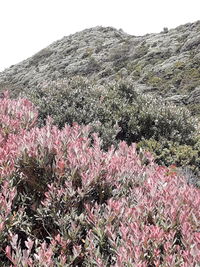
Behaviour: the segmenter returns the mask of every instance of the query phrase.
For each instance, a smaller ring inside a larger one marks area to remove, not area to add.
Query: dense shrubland
[[[116,146],[121,141],[126,141],[129,145],[133,142],[140,143],[140,147],[144,147],[147,150],[153,152],[157,163],[169,166],[174,163],[180,166],[189,166],[199,176],[199,163],[200,159],[199,144],[198,120],[184,107],[177,106],[166,102],[160,97],[146,94],[142,96],[133,85],[129,79],[120,79],[113,83],[108,83],[107,86],[103,85],[97,85],[86,78],[78,76],[65,81],[57,82],[44,86],[42,90],[35,89],[31,91],[27,91],[26,95],[33,103],[39,107],[39,119],[40,125],[44,125],[45,120],[49,114],[54,119],[54,123],[61,129],[65,123],[72,125],[74,121],[81,125],[91,125],[91,132],[98,132],[103,142],[102,146],[106,151],[112,145]]]
[[[0,260],[1,266],[113,266],[146,266],[150,267],[159,266],[198,266],[200,262],[200,231],[199,227],[200,213],[199,209],[200,201],[199,188],[189,184],[186,176],[181,175],[174,164],[168,167],[156,165],[151,154],[142,150],[137,151],[132,139],[124,138],[130,145],[123,141],[104,150],[101,148],[105,143],[94,132],[92,127],[75,124],[55,126],[49,116],[43,126],[37,127],[37,111],[33,104],[25,99],[12,100],[5,94],[0,100],[0,201]],[[153,137],[156,142],[169,138],[181,145],[183,141],[189,147],[194,141],[192,124],[185,110],[169,110],[160,115],[158,103],[155,112],[150,113],[152,102],[142,112],[138,109],[137,125],[129,123],[125,128],[134,130],[139,140],[143,135],[141,120],[146,121],[149,113],[150,124],[148,134],[153,126],[153,119],[163,123],[169,129],[172,124],[171,130],[168,134],[164,128],[155,130]],[[124,105],[127,115],[133,105],[130,105],[124,96],[119,101],[119,93],[112,89],[110,94],[118,95],[112,99],[105,94],[105,101],[99,102],[102,118],[112,126],[117,122],[121,115],[122,110],[120,105]],[[112,121],[103,115],[110,110]],[[111,112],[110,104],[116,112]],[[174,135],[174,131],[178,131],[179,135]],[[52,101],[56,100],[56,93]],[[97,109],[93,108],[94,114]]]

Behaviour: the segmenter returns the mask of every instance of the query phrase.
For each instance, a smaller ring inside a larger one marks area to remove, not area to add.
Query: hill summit
[[[108,84],[117,81],[122,78],[127,80],[141,93],[149,92],[158,94],[167,97],[169,100],[177,103],[196,104],[200,102],[200,21],[193,23],[189,23],[170,30],[166,28],[159,33],[148,34],[144,36],[133,36],[126,33],[121,30],[117,30],[111,27],[103,27],[99,26],[81,31],[58,40],[31,57],[11,67],[0,73],[0,89],[8,88],[15,92],[27,92],[36,88],[40,89],[51,84],[63,83],[70,78],[77,76],[87,77],[93,83],[100,85]]]

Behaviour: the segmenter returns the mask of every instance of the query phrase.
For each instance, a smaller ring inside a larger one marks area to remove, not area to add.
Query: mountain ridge
[[[115,81],[120,78],[129,79],[133,85],[143,92],[156,92],[169,98],[169,100],[177,102],[183,101],[188,98],[192,98],[191,94],[194,90],[198,91],[200,84],[200,20],[193,23],[188,23],[169,30],[167,29],[160,33],[147,34],[143,36],[133,36],[112,27],[105,27],[99,26],[91,28],[72,34],[54,42],[31,57],[7,69],[0,73],[0,88],[17,88],[23,91],[30,90],[36,87],[40,89],[44,86],[56,81],[63,81],[77,75],[86,77],[97,84],[101,85]]]

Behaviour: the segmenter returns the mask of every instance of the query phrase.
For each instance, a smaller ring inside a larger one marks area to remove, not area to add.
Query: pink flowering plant
[[[113,146],[106,152],[101,149],[101,141],[95,133],[90,137],[90,127],[75,124],[71,127],[67,125],[61,129],[54,125],[51,118],[47,119],[45,126],[41,128],[37,127],[37,110],[28,100],[24,99],[11,100],[6,93],[0,100],[0,218],[0,258],[1,266],[75,266],[110,266],[114,267],[131,266],[140,267],[174,266],[197,267],[200,263],[200,190],[192,185],[188,185],[186,179],[178,174],[176,166],[166,167],[158,166],[150,154],[143,151],[136,152],[136,144],[128,146],[125,142],[121,142],[116,150]]]

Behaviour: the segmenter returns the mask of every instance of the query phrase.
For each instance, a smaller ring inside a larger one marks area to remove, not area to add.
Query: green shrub
[[[78,76],[63,82],[44,87],[41,91],[37,90],[29,92],[28,96],[34,104],[36,104],[39,108],[40,124],[42,125],[48,114],[54,119],[55,124],[62,128],[66,122],[71,125],[75,122],[86,125],[90,124],[93,128],[93,131],[98,132],[103,140],[103,145],[106,150],[112,144],[116,145],[121,140],[125,140],[129,145],[133,142],[140,142],[142,138],[147,139],[153,138],[158,141],[164,139],[182,144],[192,145],[197,122],[186,108],[180,107],[170,104],[165,103],[161,98],[157,98],[147,95],[139,95],[133,87],[130,81],[122,79],[115,83],[109,83],[105,86],[98,86],[93,84],[86,78]]]
[[[165,140],[167,141],[160,142],[153,139],[148,139],[150,140],[143,140],[138,143],[138,147],[147,150],[153,154],[154,154],[156,159],[157,163],[168,166],[174,164],[177,166],[184,166],[191,165],[196,166],[200,163],[200,159],[198,154],[198,150],[191,146],[187,145],[181,145],[177,143],[174,143],[170,141]]]
[[[154,155],[155,159],[155,162],[159,164],[160,165],[170,166],[171,165],[176,165],[177,167],[186,168],[195,176],[197,177],[200,182],[200,144],[199,139],[200,141],[200,135],[196,140],[196,142],[194,146],[186,145],[181,145],[168,140],[158,141],[154,140],[156,139],[143,140],[138,143],[138,149],[143,149],[150,152]]]
[[[121,110],[121,120],[119,121],[119,125],[122,129],[118,136],[120,140],[126,140],[129,144],[132,142],[139,142],[142,138],[147,139],[153,138],[158,141],[163,138],[169,140],[183,144],[193,144],[193,135],[195,131],[195,126],[197,122],[195,119],[191,118],[191,116],[187,109],[183,108],[179,108],[174,105],[164,103],[161,99],[155,99],[149,96],[138,96],[136,100],[131,104],[126,106],[126,108]]]

